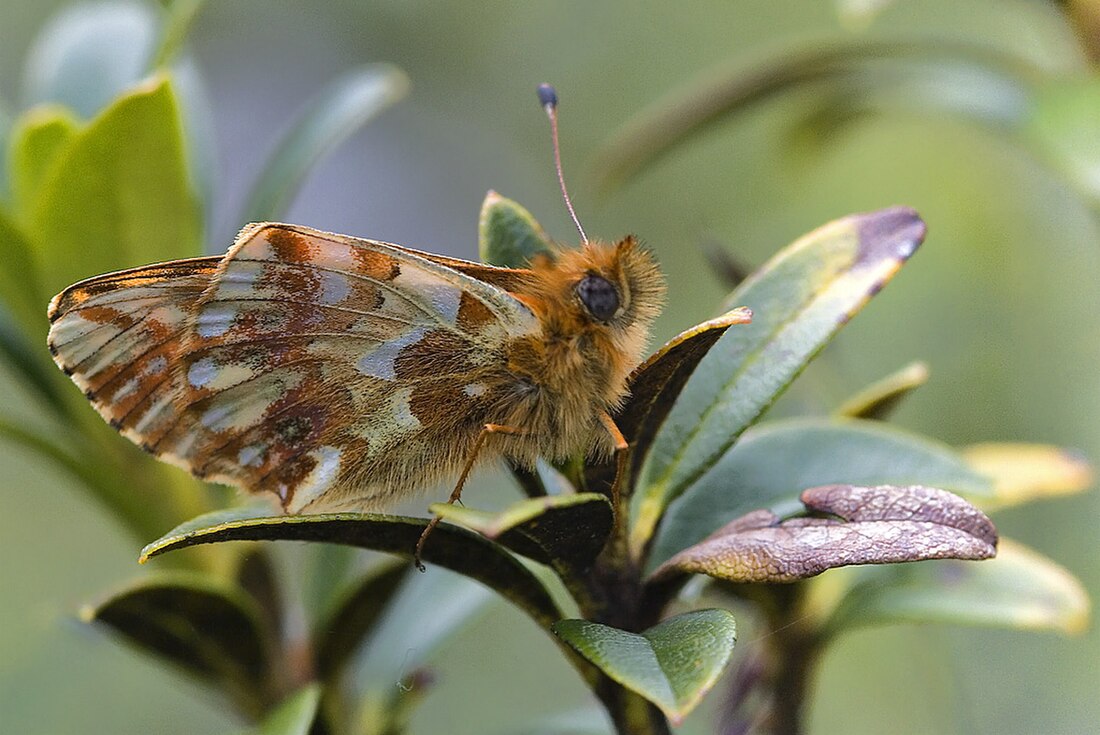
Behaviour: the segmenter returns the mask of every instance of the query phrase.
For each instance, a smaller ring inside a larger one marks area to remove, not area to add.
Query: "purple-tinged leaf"
[[[827,569],[856,564],[882,564],[931,559],[985,559],[996,555],[997,532],[987,517],[963,499],[943,490],[923,487],[829,485],[807,490],[800,497],[808,511],[821,515],[796,517],[784,521],[769,510],[758,510],[737,519],[698,544],[676,554],[651,576],[656,582],[685,573],[699,573],[739,583],[767,583],[790,582],[819,574]]]
[[[648,567],[651,571],[678,552],[697,543],[727,523],[755,509],[780,507],[797,502],[797,490],[829,484],[868,485],[922,485],[946,489],[978,503],[992,497],[992,488],[987,478],[975,470],[950,447],[879,421],[817,417],[764,422],[749,429],[719,462],[666,511],[649,553]]]

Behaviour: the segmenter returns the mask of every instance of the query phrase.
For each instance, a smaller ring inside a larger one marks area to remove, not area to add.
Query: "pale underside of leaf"
[[[736,582],[789,582],[813,576],[831,568],[856,564],[882,564],[931,559],[985,559],[996,555],[997,532],[988,518],[964,500],[946,491],[918,486],[902,487],[888,486],[866,487],[835,485],[809,489],[800,498],[810,512],[822,515],[797,517],[784,521],[769,510],[758,510],[737,519],[698,544],[678,553],[651,575],[654,582],[686,573],[699,573]]]

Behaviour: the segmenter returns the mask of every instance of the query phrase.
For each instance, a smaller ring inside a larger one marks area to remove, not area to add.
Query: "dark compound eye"
[[[619,308],[620,303],[618,292],[612,283],[602,277],[589,274],[576,285],[576,293],[592,317],[598,321],[607,322],[613,317]]]

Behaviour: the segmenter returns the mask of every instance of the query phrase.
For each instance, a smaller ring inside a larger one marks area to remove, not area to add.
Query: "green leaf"
[[[64,443],[63,436],[47,436],[43,432],[30,428],[23,423],[0,417],[0,438],[17,444],[49,460],[55,467],[69,472],[73,477],[99,493],[103,492],[101,477],[96,466],[91,462],[84,461],[72,453],[71,448]],[[109,490],[105,495],[110,498]]]
[[[209,489],[171,467],[156,463],[137,448],[125,443],[119,443],[115,434],[96,417],[93,431],[99,431],[119,448],[118,453],[106,452],[86,435],[76,430],[80,425],[68,426],[49,435],[20,423],[0,418],[0,439],[11,441],[39,454],[70,474],[125,527],[138,538],[147,537],[164,526],[165,519],[194,513],[198,509],[209,506]],[[193,555],[189,561],[215,564],[214,555]],[[152,505],[148,499],[158,492],[158,503]]]
[[[440,647],[496,601],[492,592],[484,586],[448,570],[431,567],[423,574],[409,574],[400,588],[388,601],[368,640],[356,655],[356,660],[347,667],[355,691],[375,693],[392,689],[394,683],[416,675],[416,671],[432,660]],[[370,710],[376,702],[364,703],[364,708]]]
[[[21,331],[11,320],[8,314],[0,311],[0,358],[14,374],[20,378],[33,395],[39,399],[58,416],[65,416],[66,407],[72,399],[61,392],[57,372],[52,364],[43,357],[41,347],[37,344],[32,345],[28,341],[25,331]],[[55,442],[64,443],[64,438],[52,437]]]
[[[19,324],[25,334],[44,337],[47,326],[45,306],[49,298],[42,286],[29,235],[10,213],[0,207],[0,299],[5,307]]]
[[[238,586],[253,599],[264,618],[266,624],[276,637],[284,633],[285,622],[283,616],[285,602],[283,598],[276,570],[272,562],[271,555],[264,549],[255,548],[249,550],[239,558],[235,576]]]
[[[600,188],[610,190],[712,127],[782,95],[796,94],[808,88],[830,91],[849,108],[886,107],[925,111],[935,108],[941,114],[960,114],[1002,127],[1018,127],[1023,124],[1035,86],[1052,75],[1023,56],[1004,53],[989,45],[938,39],[934,42],[862,42],[831,44],[816,43],[785,49],[748,67],[740,60],[705,73],[698,81],[681,87],[633,117],[598,154],[595,170],[600,171]]]
[[[636,475],[661,424],[668,414],[684,386],[700,361],[731,325],[751,323],[752,312],[742,306],[731,310],[720,317],[697,325],[679,334],[660,348],[632,373],[628,382],[629,393],[626,403],[614,417],[616,424],[631,446],[631,478]],[[586,483],[589,488],[610,490],[616,471],[615,463],[592,464],[586,467]],[[621,490],[626,493],[632,493],[634,483],[629,483]]]
[[[0,202],[7,202],[10,196],[10,183],[6,175],[9,170],[8,165],[8,160],[11,132],[14,117],[5,101],[0,97]]]
[[[11,186],[16,211],[29,216],[38,198],[39,191],[50,167],[71,144],[78,134],[79,124],[77,120],[67,108],[56,105],[44,105],[29,110],[18,119],[12,132],[9,157]]]
[[[25,107],[48,102],[63,104],[85,119],[92,117],[146,74],[159,34],[157,16],[147,7],[139,3],[116,2],[79,4],[65,9],[54,18],[36,40],[29,54],[24,81]]]
[[[176,572],[157,574],[133,584],[101,604],[81,611],[84,621],[108,626],[137,647],[156,654],[226,694],[249,717],[258,717],[273,703],[272,659],[275,643],[271,631],[267,630],[254,603],[238,590],[225,585],[211,576]]]
[[[328,679],[336,675],[375,628],[378,620],[400,585],[406,578],[410,570],[409,564],[399,562],[374,570],[365,576],[347,592],[331,614],[316,626],[313,638],[318,675],[323,679]]]
[[[1077,452],[1049,445],[1018,443],[994,443],[977,444],[964,448],[961,453],[972,468],[992,480],[993,490],[991,497],[981,500],[980,505],[987,510],[1009,507],[1048,497],[1054,497],[1082,492],[1092,486],[1095,478],[1093,469],[1089,462]]]
[[[857,581],[843,598],[823,628],[826,634],[833,635],[864,626],[904,623],[940,623],[1003,627],[1008,629],[1047,630],[1076,636],[1088,630],[1090,603],[1087,591],[1071,573],[1047,558],[1017,543],[1002,539],[996,558],[977,564],[950,561],[900,567],[850,570]]]
[[[143,549],[140,562],[165,552],[194,545],[236,540],[293,540],[342,544],[391,553],[411,558],[418,540],[428,521],[422,518],[352,513],[278,516],[270,517],[259,515],[266,509],[246,506],[204,515],[183,524]],[[459,572],[492,588],[547,627],[561,615],[543,584],[503,547],[470,531],[447,525],[439,525],[423,549],[422,560]]]
[[[322,690],[319,684],[314,683],[304,687],[288,697],[266,717],[257,731],[257,735],[309,735],[312,726],[318,714]]]
[[[197,255],[200,250],[200,216],[196,198],[191,190],[186,166],[185,145],[177,101],[169,77],[158,75],[117,100],[79,133],[49,170],[30,220],[47,292],[52,293],[84,277],[154,261]]]
[[[913,362],[896,372],[870,385],[844,402],[836,411],[836,415],[854,418],[884,420],[889,417],[903,399],[916,389],[925,384],[929,377],[928,366],[922,362]]]
[[[812,515],[795,517],[785,521],[769,510],[757,510],[729,523],[703,541],[679,552],[654,572],[651,579],[658,583],[687,574],[701,574],[738,583],[783,583],[815,576],[831,568],[857,564],[885,564],[932,559],[989,559],[996,554],[997,535],[992,523],[985,515],[959,497],[940,489],[923,487],[829,485],[804,491],[799,498]]]
[[[835,483],[863,484],[925,485],[947,489],[980,502],[994,497],[990,481],[947,445],[879,422],[848,419],[809,418],[767,422],[747,431],[719,462],[665,513],[649,558],[651,568],[700,540],[729,521],[755,509],[771,507],[794,499],[804,488]]]
[[[552,714],[535,719],[529,718],[524,722],[524,735],[614,735],[607,717],[606,712],[594,704]]]
[[[429,509],[446,520],[468,527],[514,551],[544,564],[549,564],[564,575],[578,575],[589,569],[605,545],[613,524],[613,512],[606,496],[596,493],[551,496],[522,500],[495,515],[451,504],[435,503]]]
[[[1096,113],[1100,100],[1100,81],[1093,74],[1083,74],[1078,77],[1058,79],[1042,86],[1029,110],[1031,116],[1027,123],[1027,133],[1045,155],[1070,176],[1077,185],[1095,201],[1100,199],[1100,152],[1093,143],[1100,134],[1100,122]]]
[[[301,595],[308,616],[315,618],[324,612],[330,611],[347,584],[352,573],[360,571],[357,567],[357,562],[361,556],[358,549],[346,546],[326,544],[314,545],[304,557],[304,570]]]
[[[329,85],[305,106],[306,112],[280,142],[262,170],[251,193],[243,217],[244,222],[276,220],[284,212],[308,173],[316,163],[335,149],[367,122],[404,97],[408,89],[408,79],[401,70],[389,64],[372,64],[351,71]]]
[[[198,13],[205,4],[204,0],[174,0],[169,4],[167,17],[162,25],[162,30],[152,64],[153,68],[163,67],[171,64],[179,54],[184,46],[187,35]]]
[[[709,609],[690,612],[669,619],[639,634],[584,620],[570,619],[556,622],[552,630],[581,655],[599,668],[612,679],[658,706],[676,726],[691,712],[724,671],[732,655],[736,637],[736,626],[732,614],[725,610]]]
[[[478,223],[479,257],[481,262],[502,267],[525,268],[537,254],[553,257],[553,250],[548,236],[529,211],[516,202],[490,190],[483,201]]]
[[[639,501],[632,531],[632,547],[641,556],[665,508],[715,465],[740,434],[762,414],[827,342],[865,303],[884,286],[921,243],[926,226],[911,209],[898,207],[865,214],[852,215],[823,226],[783,250],[730,295],[730,303],[747,305],[754,314],[753,324],[726,333],[701,360],[657,434],[638,477]]]

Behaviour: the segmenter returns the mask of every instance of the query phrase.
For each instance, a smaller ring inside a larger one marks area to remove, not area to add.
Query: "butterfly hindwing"
[[[386,244],[284,225],[264,224],[246,227],[224,259],[205,259],[200,273],[172,263],[149,285],[121,278],[83,302],[114,310],[72,319],[57,332],[71,358],[81,360],[70,369],[88,385],[146,375],[120,363],[142,350],[152,350],[144,365],[162,355],[169,364],[156,380],[142,378],[133,397],[104,395],[101,410],[124,433],[158,455],[209,479],[277,494],[292,512],[315,503],[337,485],[379,485],[396,473],[392,448],[402,443],[404,461],[417,461],[416,444],[430,442],[429,429],[455,430],[454,419],[436,420],[440,410],[477,417],[465,404],[491,398],[475,379],[490,361],[499,361],[505,340],[536,330],[538,323],[525,306],[502,289],[413,251]],[[80,368],[100,362],[112,367],[85,375]]]

